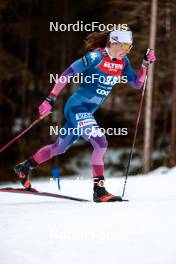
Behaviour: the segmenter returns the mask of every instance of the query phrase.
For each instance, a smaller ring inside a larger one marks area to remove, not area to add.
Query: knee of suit
[[[99,136],[95,137],[91,137],[90,141],[95,149],[97,147],[107,149],[108,145],[108,142],[105,135],[101,136],[101,137]]]
[[[51,152],[52,150],[55,154],[56,155],[62,154],[66,152],[67,148],[67,147],[62,144],[58,144],[56,143],[52,145],[52,149]]]

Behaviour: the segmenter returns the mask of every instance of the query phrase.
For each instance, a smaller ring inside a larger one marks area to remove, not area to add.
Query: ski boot
[[[31,191],[31,183],[29,178],[30,172],[32,169],[38,165],[32,158],[30,158],[28,159],[23,162],[16,165],[14,169],[15,172],[18,176],[20,180],[22,185],[27,189],[30,189]]]
[[[96,177],[98,178],[94,179],[94,183],[93,196],[93,201],[96,202],[117,202],[115,201],[123,202],[122,197],[113,195],[107,192],[104,186],[104,177]]]

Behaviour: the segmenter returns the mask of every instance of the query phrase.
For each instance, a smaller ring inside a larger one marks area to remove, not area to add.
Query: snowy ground
[[[161,168],[146,176],[130,177],[127,186],[127,195],[131,202],[117,203],[107,203],[101,204],[76,202],[43,197],[15,194],[0,193],[0,263],[3,264],[33,264],[37,263],[54,264],[105,264],[109,263],[114,264],[120,263],[121,264],[176,264],[176,168],[169,170],[166,168]],[[90,199],[92,198],[92,184],[90,180],[75,179],[73,180],[63,180],[61,183],[62,191],[59,193]],[[121,194],[124,180],[123,178],[117,179],[112,179],[108,178],[106,185],[108,190],[114,193]],[[37,181],[32,184],[40,190],[51,191],[57,192],[55,184],[45,180],[46,181]]]

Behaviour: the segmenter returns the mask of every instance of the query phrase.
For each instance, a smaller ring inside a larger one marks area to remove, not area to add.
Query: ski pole
[[[47,116],[48,115],[45,115],[40,117],[34,121],[26,128],[22,131],[16,136],[11,140],[5,144],[1,149],[0,147],[0,153],[3,151],[18,139],[23,135],[34,126]]]
[[[129,156],[128,162],[127,165],[125,176],[124,187],[123,185],[122,199],[124,196],[126,187],[129,171],[131,161],[133,153],[136,140],[137,133],[140,119],[141,113],[144,97],[145,90],[147,81],[147,77],[149,76],[146,75],[143,87],[141,96],[140,101],[139,108],[138,110],[136,123],[134,137],[133,136],[133,141],[131,149]]]

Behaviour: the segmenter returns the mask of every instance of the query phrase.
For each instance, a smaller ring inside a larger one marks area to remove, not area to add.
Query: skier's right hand
[[[51,111],[52,112],[54,104],[55,101],[53,97],[49,96],[44,100],[44,101],[38,108],[39,113],[41,117],[44,116],[48,115]]]

